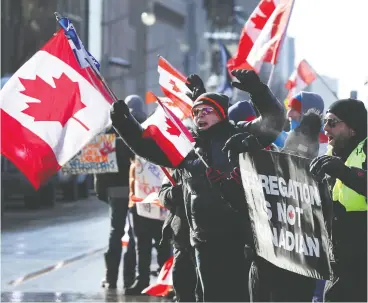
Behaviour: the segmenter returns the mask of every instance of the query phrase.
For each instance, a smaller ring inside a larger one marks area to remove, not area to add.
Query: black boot
[[[136,278],[136,254],[134,236],[131,232],[128,232],[130,238],[129,239],[127,250],[124,254],[123,271],[124,290],[130,287],[131,287],[134,282]]]
[[[149,283],[147,282],[144,283],[142,282],[138,279],[137,278],[131,287],[125,289],[125,295],[145,295],[141,293],[143,292],[142,291],[149,286]]]
[[[104,254],[106,273],[105,277],[101,282],[101,286],[104,288],[111,289],[115,289],[117,288],[117,284],[119,267],[120,262],[114,261],[113,259],[112,261],[106,253]]]

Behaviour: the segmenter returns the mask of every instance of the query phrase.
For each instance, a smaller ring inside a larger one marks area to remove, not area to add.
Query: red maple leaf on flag
[[[173,88],[172,89],[176,92],[181,92],[181,91],[178,87],[178,85],[177,87],[175,81],[171,79],[169,83],[173,85]]]
[[[273,0],[264,0],[259,6],[260,12],[257,13],[256,16],[251,18],[251,21],[254,23],[255,27],[256,28],[262,30],[272,13],[275,9],[275,4]]]
[[[63,72],[58,79],[54,78],[55,87],[53,87],[46,82],[40,77],[38,76],[34,79],[25,79],[19,78],[20,81],[25,89],[21,92],[22,94],[39,100],[41,102],[26,102],[30,106],[22,111],[22,112],[30,116],[34,117],[35,121],[57,121],[64,127],[70,118],[73,118],[79,122],[84,127],[88,130],[88,128],[79,120],[73,117],[78,111],[86,107],[86,106],[81,100],[81,96],[78,82],[74,82]]]
[[[175,135],[179,137],[181,133],[180,131],[169,118],[166,118],[166,124],[168,125],[167,132],[172,135]]]
[[[172,257],[167,261],[166,261],[163,267],[162,272],[163,273],[162,278],[163,282],[165,280],[170,272],[170,270],[173,264],[173,259]]]

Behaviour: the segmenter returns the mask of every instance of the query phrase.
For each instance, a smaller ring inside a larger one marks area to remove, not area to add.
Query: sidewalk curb
[[[41,275],[48,273],[52,271],[55,271],[68,265],[75,262],[106,250],[107,246],[101,248],[93,250],[90,251],[79,255],[59,262],[54,265],[50,266],[47,267],[42,269],[25,275],[12,281],[8,282],[8,285],[15,286],[16,286],[26,281],[31,279],[36,278]]]

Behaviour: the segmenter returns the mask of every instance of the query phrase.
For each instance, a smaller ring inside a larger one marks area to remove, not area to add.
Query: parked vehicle
[[[62,200],[73,201],[83,198],[87,198],[89,194],[89,180],[88,175],[65,175],[60,172],[56,174],[52,177],[36,191],[28,180],[20,170],[10,161],[1,155],[1,197],[3,202],[6,200],[8,201],[17,198],[23,199],[25,207],[32,209],[47,207],[51,207],[56,203],[56,198],[61,196]],[[12,75],[6,75],[0,79],[1,89]],[[2,202],[2,208],[4,205]]]
[[[23,198],[25,207],[33,209],[44,207],[51,207],[56,203],[56,198],[55,185],[58,179],[55,177],[50,178],[47,183],[43,185],[36,191],[26,177],[20,172],[16,166],[12,164],[9,160],[1,156],[1,185],[2,201],[9,200],[16,198]]]

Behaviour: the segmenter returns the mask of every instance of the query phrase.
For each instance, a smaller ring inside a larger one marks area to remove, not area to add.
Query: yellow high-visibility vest
[[[332,192],[332,196],[334,201],[339,201],[346,209],[346,211],[368,211],[366,196],[359,194],[345,185],[344,185],[342,181],[336,178],[336,182],[333,188]],[[366,154],[364,150],[364,144],[367,139],[365,139],[358,144],[358,145],[349,156],[345,163],[346,166],[352,167],[356,167],[362,169],[364,163],[366,159]]]

